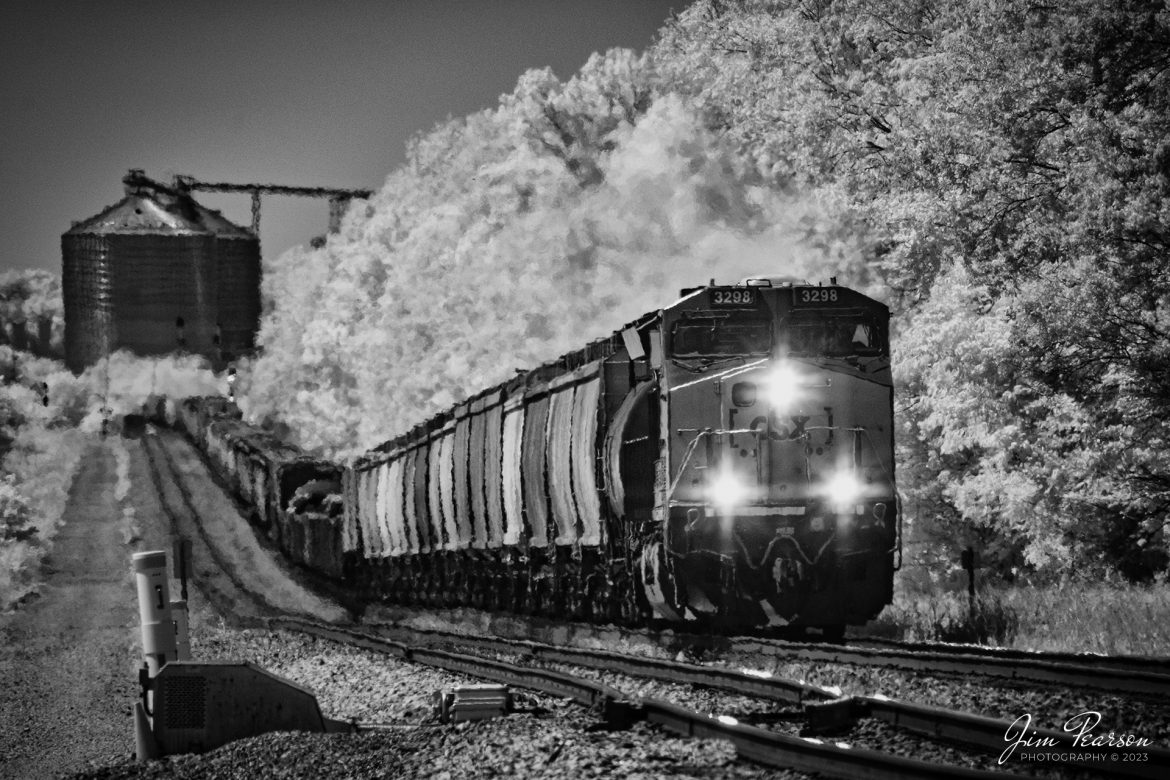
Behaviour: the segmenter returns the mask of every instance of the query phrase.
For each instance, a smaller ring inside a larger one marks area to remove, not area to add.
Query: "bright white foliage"
[[[125,351],[119,351],[88,369],[76,380],[68,372],[59,371],[46,380],[50,387],[50,398],[54,399],[64,393],[73,392],[84,397],[85,414],[79,425],[83,431],[92,433],[100,429],[104,406],[107,416],[116,417],[140,412],[148,400],[164,396],[170,399],[181,399],[189,396],[218,395],[226,393],[226,380],[214,374],[201,356],[186,354],[155,358],[141,357]]]
[[[446,123],[413,143],[407,162],[368,203],[351,208],[340,231],[320,251],[291,250],[265,268],[264,294],[268,312],[261,325],[262,356],[240,381],[248,415],[284,421],[303,445],[337,453],[360,452],[494,383],[587,343],[675,299],[680,288],[716,280],[728,284],[749,275],[790,275],[819,280],[834,275],[860,277],[856,247],[838,235],[819,205],[761,187],[754,169],[705,126],[688,104],[674,95],[654,95],[647,62],[624,50],[593,57],[578,76],[561,85],[548,71],[530,71],[496,109]]]
[[[74,473],[85,448],[95,439],[104,415],[114,418],[141,411],[146,401],[165,395],[173,400],[190,395],[222,393],[226,387],[223,378],[215,376],[198,356],[185,355],[154,359],[118,352],[76,377],[59,362],[0,346],[0,367],[11,380],[0,384],[0,432],[8,448],[0,453],[0,530],[11,524],[23,513],[35,534],[29,539],[4,539],[0,532],[0,612],[36,587],[40,558],[50,549],[65,510]],[[127,473],[128,457],[125,447],[115,440],[116,474],[115,496],[121,501],[130,489]],[[40,384],[48,385],[47,406]]]

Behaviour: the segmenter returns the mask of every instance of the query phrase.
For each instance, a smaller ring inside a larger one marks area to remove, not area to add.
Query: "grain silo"
[[[255,235],[194,202],[188,195],[148,179],[141,170],[132,170],[124,179],[125,199],[73,227],[62,236],[66,364],[76,373],[117,349],[127,349],[141,355],[161,355],[180,349],[201,354],[218,363],[224,356],[220,346],[234,353],[251,346],[259,307],[259,243]],[[247,270],[237,273],[229,258],[242,257]],[[235,289],[239,283],[250,285],[248,292]],[[223,327],[222,314],[228,314],[228,328]],[[229,268],[221,278],[221,266]]]
[[[260,244],[254,233],[229,221],[216,211],[194,204],[201,224],[213,234],[217,284],[217,332],[219,336],[219,348],[224,359],[230,361],[253,348],[261,311],[260,292],[261,270]]]

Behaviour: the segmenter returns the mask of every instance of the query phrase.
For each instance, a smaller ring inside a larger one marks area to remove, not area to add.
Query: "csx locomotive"
[[[814,627],[830,635],[875,617],[889,600],[900,551],[900,509],[894,482],[893,414],[887,307],[847,287],[752,279],[740,284],[686,289],[680,300],[572,353],[490,388],[341,467],[306,457],[195,399],[186,405],[185,424],[250,510],[291,558],[345,584],[365,598],[393,603],[472,607],[634,624],[664,620],[726,630],[769,626]]]

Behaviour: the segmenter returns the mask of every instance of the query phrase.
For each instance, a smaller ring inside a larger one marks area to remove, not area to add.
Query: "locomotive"
[[[583,348],[490,388],[341,466],[309,458],[221,420],[227,410],[203,411],[199,401],[187,402],[197,443],[286,554],[371,601],[485,609],[629,624],[662,622],[723,630],[785,626],[835,635],[875,617],[892,598],[893,575],[900,562],[901,514],[894,478],[893,412],[887,307],[848,287],[751,278],[742,283],[685,289],[680,299]]]

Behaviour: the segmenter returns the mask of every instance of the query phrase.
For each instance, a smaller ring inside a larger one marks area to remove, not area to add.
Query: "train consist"
[[[461,606],[630,624],[658,620],[727,629],[773,626],[812,627],[830,635],[875,617],[890,600],[900,544],[900,511],[894,481],[892,386],[886,306],[850,289],[761,279],[685,291],[680,300],[570,354],[480,393],[343,466],[314,459],[242,422],[223,399],[188,399],[180,422],[261,526],[290,558],[338,581],[370,601],[436,606]]]
[[[340,529],[337,521],[342,515],[339,494],[343,468],[337,464],[308,456],[298,448],[282,441],[270,433],[243,422],[235,405],[221,397],[186,398],[177,410],[177,424],[203,453],[212,469],[246,508],[250,522],[269,536],[289,559],[332,579],[343,579],[345,556],[340,547]]]

